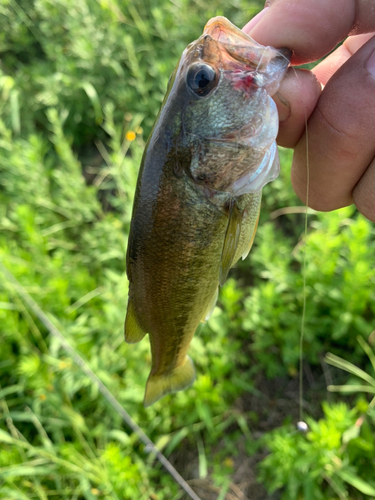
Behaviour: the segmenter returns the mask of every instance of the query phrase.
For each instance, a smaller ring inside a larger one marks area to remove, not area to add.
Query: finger
[[[352,55],[345,45],[342,45],[338,48],[331,54],[315,67],[312,70],[312,71],[320,83],[324,86],[326,85],[328,81],[332,76]]]
[[[358,50],[374,36],[374,31],[373,31],[366,34],[351,36],[346,39],[343,44],[348,50],[351,54],[351,55],[358,51]],[[374,29],[375,31],[375,26]]]
[[[321,92],[321,87],[314,74],[306,70],[297,70],[290,68],[286,76],[281,83],[278,93],[273,97],[278,107],[280,124],[279,125],[279,132],[277,140],[278,144],[284,147],[294,148],[304,131],[307,121],[315,107]]]
[[[329,79],[361,46],[371,38],[372,34],[349,37],[343,44],[312,70],[312,72],[290,68],[280,87],[279,92],[273,97],[278,107],[280,123],[279,132],[277,140],[278,144],[284,147],[294,148],[301,137],[304,131],[306,123],[315,107],[321,92],[321,84],[325,85]]]
[[[274,98],[278,107],[280,123],[278,138],[277,137],[278,144],[285,147],[294,148],[302,135],[304,131],[306,123],[315,107],[321,92],[321,84],[325,85],[331,76],[365,43],[372,37],[372,34],[367,34],[349,37],[343,44],[312,70],[312,72],[290,68],[286,76],[282,82],[279,91]]]
[[[353,199],[355,204],[360,212],[371,221],[375,222],[375,195],[374,197],[375,189],[375,160],[373,160],[355,187],[353,191]]]
[[[312,71],[322,85],[325,85],[331,77],[350,57],[374,35],[374,32],[373,33],[348,37],[343,44],[331,54],[324,59],[321,63],[314,67]]]
[[[270,45],[277,48],[286,47],[293,50],[292,64],[300,64],[317,60],[328,53],[351,32],[356,33],[364,33],[375,30],[375,9],[372,1],[366,0],[271,0],[267,2],[268,9],[259,20],[256,25],[250,25],[250,31],[246,25],[244,31],[248,33],[258,42],[263,45]]]
[[[350,58],[329,80],[308,123],[309,167],[310,182],[309,189],[309,206],[318,210],[326,211],[342,207],[352,203],[352,191],[362,176],[375,155],[375,99],[375,38],[373,37]],[[292,168],[292,183],[297,195],[304,201],[306,197],[306,133],[296,147]]]
[[[242,29],[244,32],[249,33],[251,33],[250,32],[266,13],[268,11],[269,7],[266,7],[262,10],[249,21]]]

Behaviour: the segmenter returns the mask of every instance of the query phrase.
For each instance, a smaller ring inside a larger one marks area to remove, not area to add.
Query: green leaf
[[[217,496],[217,500],[225,500],[226,496],[226,494],[228,491],[230,484],[229,480],[222,488],[218,497]]]
[[[362,493],[370,496],[375,498],[375,488],[366,482],[354,473],[347,470],[342,469],[336,472],[341,478],[341,479],[349,484],[355,488]]]
[[[199,478],[206,478],[208,474],[208,469],[207,458],[203,442],[199,433],[198,432],[196,439],[197,439],[197,443],[199,462]]]
[[[342,441],[345,445],[346,444],[350,441],[358,437],[360,433],[361,427],[358,425],[354,425],[345,431],[342,436]]]
[[[17,441],[16,440],[10,436],[7,432],[1,429],[0,430],[0,442],[2,442],[8,444],[12,444]]]
[[[81,83],[81,86],[86,93],[90,100],[93,106],[95,114],[95,119],[97,124],[101,124],[103,120],[103,115],[102,111],[98,94],[95,88],[91,83],[86,81]]]
[[[161,435],[155,443],[156,448],[160,451],[162,451],[168,444],[171,441],[172,437],[169,433],[168,435]]]
[[[16,392],[19,392],[24,390],[24,386],[20,384],[17,384],[10,386],[0,390],[0,399],[5,397]]]
[[[170,441],[166,449],[166,455],[168,456],[175,448],[189,433],[189,428],[185,427],[176,432],[176,433]]]
[[[12,127],[15,134],[19,135],[21,131],[20,111],[19,100],[19,91],[15,89],[12,89],[10,93],[11,115],[11,117]]]
[[[375,355],[369,344],[360,336],[357,336],[357,340],[361,346],[362,348],[369,358],[373,368],[373,369],[375,373]]]
[[[328,353],[325,358],[325,361],[335,367],[340,368],[362,379],[367,382],[371,385],[375,387],[375,379],[369,375],[363,370],[351,363],[331,353]]]
[[[375,388],[364,385],[355,385],[350,384],[346,385],[330,385],[327,387],[328,391],[334,392],[349,393],[353,393],[364,392],[368,393],[373,394],[375,393]]]

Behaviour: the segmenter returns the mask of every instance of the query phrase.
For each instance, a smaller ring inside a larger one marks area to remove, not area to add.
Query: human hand
[[[318,60],[335,48],[338,43],[346,38],[345,42],[311,71],[290,69],[278,92],[290,105],[286,106],[276,98],[279,110],[280,124],[278,143],[282,146],[295,148],[291,178],[294,189],[301,200],[306,201],[306,146],[305,115],[308,119],[309,206],[318,210],[327,211],[346,206],[354,202],[360,212],[375,223],[375,35],[375,4],[373,0],[268,0],[265,9],[242,29],[259,43],[279,48],[286,47],[293,50],[292,64],[301,64]]]

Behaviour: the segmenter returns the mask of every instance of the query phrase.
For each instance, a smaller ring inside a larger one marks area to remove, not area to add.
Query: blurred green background
[[[151,362],[148,341],[126,346],[122,338],[128,286],[125,270],[125,256],[136,177],[144,145],[166,89],[167,80],[185,46],[200,35],[208,18],[223,14],[240,27],[262,8],[262,1],[138,0],[0,0],[0,258],[152,440],[153,439],[203,500],[312,499],[363,499],[375,497],[375,466],[374,353],[375,277],[374,258],[375,236],[373,225],[350,207],[328,214],[312,213],[308,218],[308,237],[305,241],[303,210],[289,183],[291,151],[281,150],[282,170],[280,177],[264,189],[261,219],[255,244],[249,257],[232,271],[211,319],[196,334],[190,352],[197,369],[197,380],[189,390],[167,397],[145,411],[141,403]],[[0,499],[56,499],[177,500],[187,498],[136,437],[15,292],[5,275],[0,274]],[[306,315],[304,349],[304,409],[309,430],[306,434],[295,430],[299,415],[298,391],[299,347],[303,298],[303,260],[306,247]],[[323,360],[327,352],[333,353],[328,364]],[[327,391],[327,387],[341,391],[339,395]]]

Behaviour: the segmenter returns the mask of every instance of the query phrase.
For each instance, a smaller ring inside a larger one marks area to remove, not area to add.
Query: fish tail
[[[126,317],[125,322],[125,341],[128,343],[136,343],[142,340],[146,333],[139,324],[135,313],[133,301],[129,299]]]
[[[195,379],[195,371],[193,363],[189,356],[186,356],[183,364],[173,369],[173,371],[167,374],[159,375],[150,375],[147,382],[144,400],[144,406],[147,407],[153,404],[167,394],[179,391],[185,389],[193,383]]]

